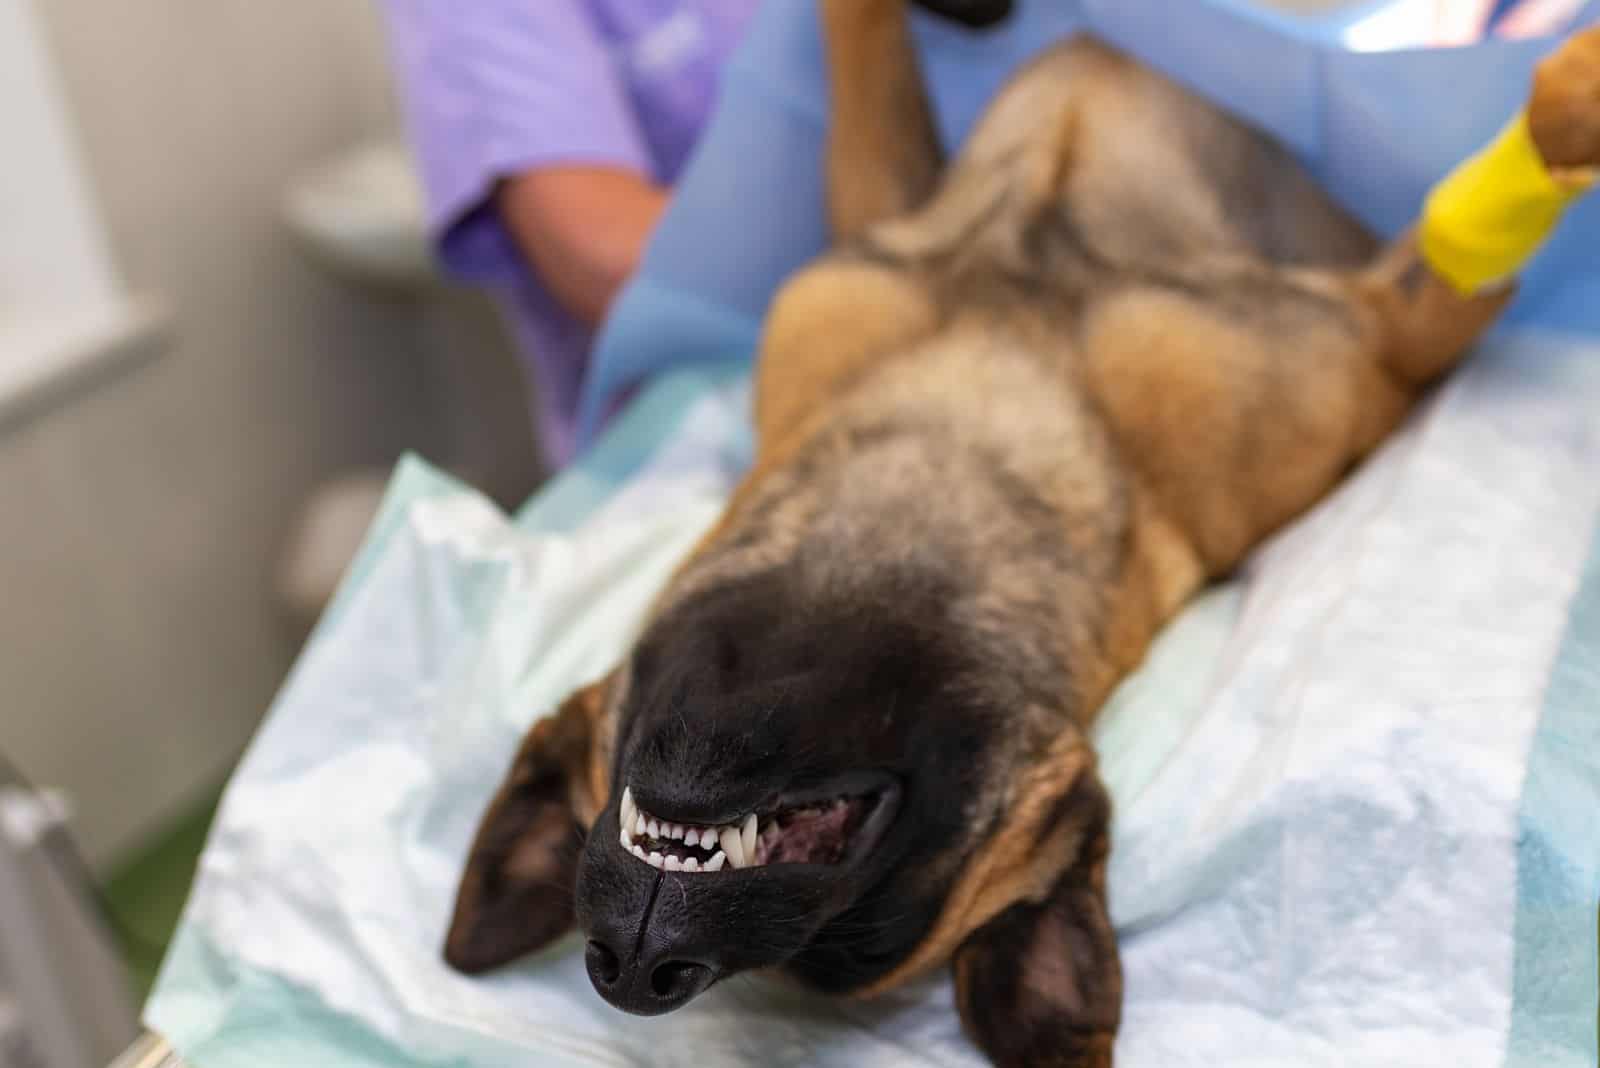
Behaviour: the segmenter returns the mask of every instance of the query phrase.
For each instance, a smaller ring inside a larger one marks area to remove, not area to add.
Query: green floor
[[[215,794],[185,813],[145,848],[115,867],[104,882],[105,894],[137,992],[141,1001],[150,989],[186,899],[218,798]]]

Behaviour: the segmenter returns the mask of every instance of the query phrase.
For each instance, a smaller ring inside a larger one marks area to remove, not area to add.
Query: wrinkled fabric
[[[1327,502],[1260,552],[1237,581],[1206,594],[1162,634],[1146,663],[1112,698],[1095,732],[1116,811],[1109,882],[1126,974],[1121,1068],[1447,1064],[1460,1068],[1592,1066],[1596,988],[1594,901],[1600,882],[1600,715],[1600,341],[1508,331],[1487,344],[1405,431]],[[591,991],[576,939],[487,980],[452,974],[438,954],[471,830],[527,724],[620,657],[667,573],[712,521],[750,451],[743,382],[669,378],[640,401],[645,414],[517,521],[416,462],[402,469],[366,550],[231,784],[147,1020],[201,1068],[284,1063],[422,1065],[977,1065],[942,976],[869,1004],[804,995],[759,978],[737,978],[669,1017],[646,1021],[613,1012]]]

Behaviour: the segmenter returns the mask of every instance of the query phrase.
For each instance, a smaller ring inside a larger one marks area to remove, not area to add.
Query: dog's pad
[[[1333,498],[1258,555],[1237,582],[1203,596],[1160,639],[1143,669],[1117,692],[1096,733],[1116,809],[1110,888],[1128,980],[1118,1068],[1447,1065],[1462,1068],[1593,1065],[1600,794],[1600,345],[1543,335],[1505,334],[1487,346],[1419,417]],[[360,561],[292,676],[227,793],[182,928],[146,1017],[200,1068],[275,1065],[849,1066],[982,1065],[963,1036],[943,975],[870,1004],[813,997],[756,976],[729,980],[677,1014],[648,1021],[616,1013],[591,991],[576,938],[489,979],[461,978],[439,959],[451,899],[473,826],[528,722],[614,662],[671,569],[709,524],[748,453],[742,380],[666,379],[590,460],[516,521],[416,462],[404,466]]]

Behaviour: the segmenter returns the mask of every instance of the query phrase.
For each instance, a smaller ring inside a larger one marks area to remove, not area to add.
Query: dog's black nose
[[[586,966],[595,990],[612,1006],[635,1015],[659,1015],[679,1009],[721,979],[747,970],[780,966],[802,949],[834,910],[845,883],[822,877],[816,865],[797,864],[693,871],[658,868],[622,847],[618,800],[595,823],[580,855],[574,915],[587,938]]]
[[[718,975],[713,965],[677,956],[669,940],[652,938],[647,930],[637,949],[630,945],[619,945],[598,933],[590,938],[586,955],[587,968],[594,987],[606,1000],[619,1009],[639,1015],[664,1014],[682,1006],[709,987]]]

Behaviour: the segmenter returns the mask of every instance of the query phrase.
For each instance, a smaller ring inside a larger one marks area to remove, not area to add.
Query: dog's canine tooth
[[[744,857],[747,864],[753,864],[756,856],[757,816],[753,813],[746,817],[741,832],[741,843]]]
[[[725,827],[720,831],[719,838],[722,849],[726,854],[729,862],[735,869],[745,867],[745,858],[742,846],[742,839],[738,830],[732,827]]]
[[[703,827],[662,821],[639,808],[630,787],[625,787],[619,804],[620,842],[624,850],[660,870],[679,872],[717,872],[726,866],[736,869],[756,866],[757,846],[764,836],[777,830],[776,820],[768,818],[765,822],[754,813],[747,814],[739,823],[718,827]],[[710,860],[646,851],[638,842],[647,835],[660,840],[682,840],[686,845],[715,853]]]

